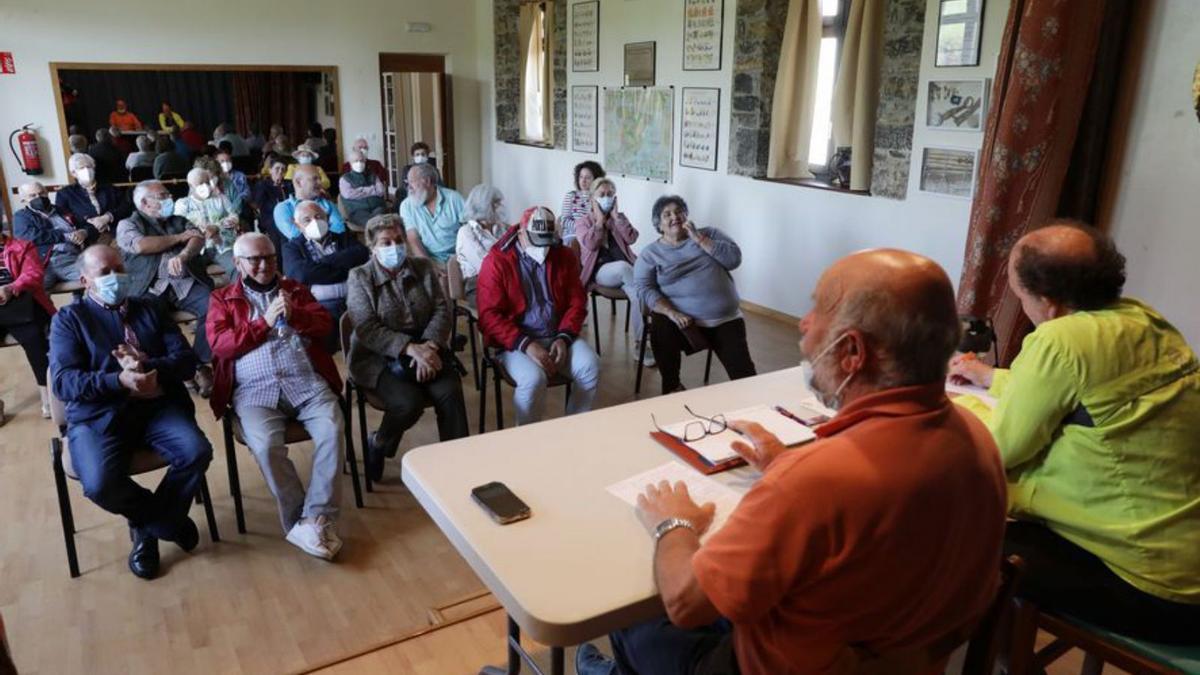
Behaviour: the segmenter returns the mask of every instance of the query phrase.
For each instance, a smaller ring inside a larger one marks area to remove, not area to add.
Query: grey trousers
[[[238,406],[234,409],[240,419],[246,443],[254,456],[277,503],[282,527],[286,534],[302,518],[313,518],[324,515],[336,521],[339,511],[341,484],[341,469],[345,454],[342,412],[336,395],[327,387],[323,387],[322,392],[296,409],[281,398],[279,407]],[[291,419],[296,419],[303,424],[314,444],[311,478],[306,492],[289,454],[284,441],[286,424]]]
[[[73,282],[78,281],[80,276],[77,266],[77,255],[73,253],[58,252],[51,254],[48,262],[45,266],[44,277],[44,289],[49,290],[58,283]]]

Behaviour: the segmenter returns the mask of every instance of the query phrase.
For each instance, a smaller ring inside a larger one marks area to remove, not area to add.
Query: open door
[[[425,142],[431,149],[431,156],[441,173],[443,183],[450,188],[456,188],[451,81],[445,70],[445,56],[433,54],[414,54],[380,53],[381,93],[385,160],[391,185],[400,186],[404,179],[401,173],[410,162],[410,147],[417,142]]]

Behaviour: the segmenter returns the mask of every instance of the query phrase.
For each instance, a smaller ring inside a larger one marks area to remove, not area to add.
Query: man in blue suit
[[[88,498],[102,508],[127,518],[133,543],[128,566],[136,576],[151,580],[159,570],[158,539],[172,541],[188,552],[199,543],[197,525],[186,515],[212,456],[212,448],[195,421],[195,409],[183,383],[194,376],[198,359],[175,323],[161,313],[153,300],[128,297],[130,283],[119,252],[109,246],[93,245],[80,255],[81,280],[87,292],[77,301],[59,311],[52,322],[50,358],[54,394],[66,404],[67,436],[72,463]],[[131,449],[149,446],[170,464],[167,472],[154,493],[140,486],[127,474]]]

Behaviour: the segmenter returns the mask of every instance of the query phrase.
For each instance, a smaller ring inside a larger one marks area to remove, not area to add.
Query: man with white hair
[[[311,165],[291,165],[284,179],[291,179],[295,193],[288,198],[277,203],[273,212],[275,226],[284,238],[289,239],[301,236],[301,230],[295,226],[295,209],[301,201],[314,201],[329,215],[329,228],[331,232],[341,233],[346,230],[344,221],[334,203],[322,195],[319,180],[321,173],[319,167]]]
[[[131,153],[126,157],[125,166],[127,171],[131,171],[135,168],[140,167],[145,167],[152,168],[154,164],[157,154],[154,150],[155,142],[149,133],[136,137],[136,143],[137,151]]]
[[[348,170],[344,170],[339,182],[339,194],[347,213],[347,218],[356,225],[363,227],[371,217],[382,214],[387,210],[386,193],[386,183],[368,169],[365,151],[353,150],[349,156]]]
[[[117,245],[125,254],[125,264],[128,270],[131,296],[147,295],[162,302],[164,310],[172,309],[189,312],[197,316],[194,349],[201,365],[196,369],[195,386],[202,397],[208,396],[212,385],[212,371],[208,364],[213,357],[205,331],[205,318],[209,309],[209,299],[213,283],[207,272],[208,258],[202,254],[204,243],[204,235],[185,218],[174,213],[174,201],[162,182],[148,180],[137,184],[133,197],[137,211],[117,226]]]
[[[227,124],[223,123],[217,126],[214,131],[212,145],[219,148],[222,142],[226,142],[230,143],[232,155],[236,157],[243,157],[249,155],[249,151],[243,138],[235,133]]]
[[[50,200],[48,191],[40,182],[32,181],[18,186],[18,201],[24,207],[14,213],[14,233],[17,238],[31,242],[37,249],[38,255],[44,262],[45,272],[43,282],[47,290],[57,284],[75,280],[77,276],[76,264],[78,256],[89,242],[89,232],[86,228],[74,226]]]
[[[455,251],[457,233],[462,224],[464,200],[456,191],[438,185],[439,175],[436,167],[428,163],[413,165],[408,174],[409,192],[398,210],[406,227],[410,255],[431,258],[442,268]]]
[[[352,151],[361,152],[365,162],[367,172],[377,177],[387,187],[389,180],[388,172],[384,166],[380,161],[369,158],[369,144],[366,138],[358,137],[354,142],[352,146]],[[340,172],[344,174],[352,170],[350,159],[343,163]]]
[[[240,279],[213,293],[207,328],[213,340],[216,376],[211,405],[218,419],[232,410],[238,416],[247,446],[251,450],[278,505],[279,517],[288,541],[309,554],[331,561],[343,546],[337,532],[341,485],[341,472],[345,451],[341,406],[336,392],[341,391],[341,380],[335,363],[321,345],[335,327],[330,315],[302,284],[279,275],[276,252],[269,238],[261,233],[245,233],[237,239],[233,248]],[[302,423],[313,442],[311,479],[306,489],[288,455],[284,430],[291,419]]]
[[[95,161],[89,154],[72,154],[68,161],[68,168],[75,182],[60,188],[56,195],[56,206],[78,228],[89,229],[88,242],[107,243],[111,241],[117,222],[128,215],[132,209],[128,200],[123,200],[111,184],[100,179]]]
[[[128,275],[119,252],[109,246],[97,245],[87,248],[80,257],[80,273],[87,295],[57,312],[51,326],[50,369],[53,392],[66,406],[68,450],[86,496],[100,507],[127,518],[133,542],[128,568],[139,578],[152,579],[159,571],[158,539],[173,541],[186,551],[194,549],[200,540],[197,528],[187,514],[212,456],[212,447],[196,424],[193,402],[182,385],[196,369],[196,356],[175,324],[150,300],[130,296]],[[169,468],[153,492],[139,485],[127,474],[130,450],[148,445],[168,462]]]

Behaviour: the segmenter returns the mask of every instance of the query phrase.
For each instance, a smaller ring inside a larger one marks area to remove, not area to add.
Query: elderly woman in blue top
[[[462,224],[464,199],[452,189],[439,186],[437,169],[431,163],[413,165],[408,172],[409,193],[398,209],[407,231],[408,252],[410,256],[430,258],[436,262],[441,273],[447,260],[454,255],[457,233]]]
[[[681,352],[691,353],[710,347],[723,364],[730,379],[737,379],[757,374],[747,346],[745,323],[739,307],[739,297],[730,272],[741,264],[741,251],[736,243],[716,228],[698,228],[688,218],[687,204],[680,196],[663,196],[652,207],[652,222],[661,237],[643,250],[636,261],[634,271],[638,295],[642,304],[652,312],[650,340],[658,365],[664,394],[684,389],[679,378]]]

